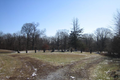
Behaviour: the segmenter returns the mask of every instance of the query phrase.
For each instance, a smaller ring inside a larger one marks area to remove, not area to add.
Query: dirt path
[[[46,78],[40,79],[41,80],[81,80],[85,79],[89,80],[89,74],[90,76],[89,72],[89,68],[93,67],[94,66],[103,60],[105,58],[98,56],[92,56],[92,57],[85,59],[75,62],[72,63],[64,67],[59,69],[54,72],[51,72],[48,76],[47,74]],[[85,68],[80,69],[78,72],[74,73],[70,72],[71,68],[72,68],[77,64],[85,63],[86,61],[91,61],[88,63],[86,63],[87,64],[83,67]]]
[[[65,74],[67,71],[68,73],[69,67],[65,67],[60,69],[59,69],[54,72],[51,72],[48,76],[47,74],[46,78],[40,79],[41,80],[64,80]]]
[[[51,72],[52,72],[56,71],[59,67],[54,66],[49,64],[50,63],[39,61],[41,60],[37,60],[33,58],[23,56],[15,55],[11,55],[12,57],[16,57],[15,58],[20,60],[22,64],[20,68],[16,68],[12,77],[11,75],[9,78],[9,80],[40,80],[40,78],[47,75]]]
[[[79,61],[73,62],[67,65],[60,67],[62,66],[56,66],[50,65],[50,64],[46,62],[46,63],[39,60],[36,60],[36,59],[25,56],[17,55],[11,55],[12,57],[16,57],[15,58],[20,60],[22,64],[20,68],[16,68],[14,72],[13,76],[10,77],[9,80],[84,80],[82,79],[90,80],[90,76],[89,78],[90,74],[89,69],[94,66],[100,62],[104,60],[104,57],[100,56],[92,55],[88,57],[86,57],[86,58]],[[71,69],[75,67],[77,65],[81,65],[82,63],[86,63],[85,64],[82,68],[80,67],[76,72],[72,72]]]

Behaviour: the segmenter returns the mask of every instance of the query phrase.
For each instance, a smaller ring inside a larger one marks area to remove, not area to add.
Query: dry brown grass
[[[41,52],[35,53],[23,53],[17,54],[19,53],[11,54],[0,54],[0,61],[1,59],[0,66],[0,79],[4,79],[7,80],[5,79],[18,80],[22,80],[31,79],[33,80],[38,79],[47,75],[51,72],[53,72],[59,68],[64,67],[66,65],[70,66],[69,65],[69,64],[74,63],[81,60],[95,55],[96,57],[96,54],[92,54],[92,55],[88,53],[82,53],[82,54],[79,52],[75,52],[71,53],[69,52],[61,53],[63,52],[58,52],[50,53],[49,51],[45,53]],[[38,75],[35,76],[32,76],[34,72]],[[37,70],[36,72],[34,71]],[[75,69],[77,69],[76,67]]]
[[[1,63],[0,61],[0,79],[4,79],[7,80],[5,79],[16,80],[24,80],[29,79],[33,80],[37,78],[40,78],[48,74],[49,74],[49,72],[55,71],[55,70],[59,68],[60,67],[56,67],[54,66],[49,64],[49,63],[34,59],[34,58],[27,57],[19,54],[6,55],[2,54],[0,56]],[[34,73],[38,75],[34,76],[33,75]]]
[[[97,79],[106,80],[120,80],[120,74],[119,72],[118,77],[113,77],[118,74],[116,74],[116,73],[112,75],[111,76],[111,72],[113,72],[119,70],[120,70],[120,58],[115,58],[109,59],[109,58],[100,63],[95,67],[94,68],[91,72],[92,76],[90,77],[93,77],[94,80],[99,80]]]
[[[4,78],[8,78],[8,77],[12,76],[16,68],[22,67],[21,66],[22,63],[17,59],[4,54],[1,54],[0,57],[0,79]]]
[[[87,56],[84,55],[74,54],[69,53],[71,54],[65,53],[45,53],[41,54],[37,53],[35,54],[29,54],[29,56],[43,61],[48,62],[53,65],[56,66],[63,66],[71,63],[82,59]]]
[[[15,51],[10,50],[0,49],[0,53],[11,53]]]
[[[28,57],[19,55],[20,56],[16,55],[12,55],[12,57],[17,57],[22,63],[21,67],[16,69],[13,76],[12,76],[9,78],[13,80],[14,79],[20,80],[23,79],[33,79],[40,78],[44,76],[49,74],[50,72],[54,71],[60,67],[56,67],[49,64],[49,63],[38,60],[37,60],[33,58]],[[34,72],[36,75],[37,76],[33,76]]]

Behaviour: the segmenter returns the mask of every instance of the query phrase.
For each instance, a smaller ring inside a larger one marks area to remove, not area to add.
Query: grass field
[[[0,53],[13,53],[15,51],[10,50],[0,49]]]
[[[38,54],[30,54],[29,56],[43,61],[48,62],[53,65],[56,66],[64,65],[69,64],[72,62],[74,62],[84,58],[85,57],[87,57],[85,55],[73,54],[69,54],[63,53],[65,54],[61,53],[63,54],[57,53],[58,54],[46,53],[42,54],[36,53]]]
[[[116,61],[115,59],[107,60],[109,59],[105,57],[98,54],[94,54],[94,53],[91,54],[86,52],[82,53],[78,52],[58,52],[54,52],[52,53],[47,51],[46,53],[41,52],[33,53],[19,53],[21,54],[16,53],[12,54],[8,53],[9,54],[3,54],[5,53],[0,54],[0,79],[5,79],[5,80],[9,79],[14,80],[27,80],[25,79],[39,80],[39,79],[44,77],[47,75],[49,75],[49,73],[54,72],[59,69],[66,67],[64,66],[69,66],[69,70],[67,73],[70,77],[71,75],[79,78],[76,78],[79,80],[80,75],[84,75],[83,74],[84,71],[89,77],[85,77],[84,79],[88,78],[93,80],[97,80],[99,79],[103,80],[112,79],[110,80],[114,79],[110,72],[111,72],[115,71],[120,70],[120,64],[118,64],[119,62],[114,62]],[[65,79],[68,80],[70,79]],[[119,59],[117,60],[119,61]],[[80,76],[82,77],[84,76]]]

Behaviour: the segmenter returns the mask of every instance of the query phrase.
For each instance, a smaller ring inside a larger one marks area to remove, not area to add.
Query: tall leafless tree
[[[115,24],[116,26],[115,31],[116,35],[120,37],[120,12],[118,11],[117,10],[117,14],[114,18],[115,20]]]
[[[93,36],[95,35],[91,34],[83,34],[83,42],[85,45],[85,50],[88,51],[91,49],[93,49],[93,43],[94,41]]]
[[[26,43],[26,54],[29,47],[29,44],[31,36],[35,31],[36,26],[32,23],[26,23],[22,26],[21,33],[25,34],[27,38]]]
[[[117,13],[115,17],[114,16],[115,20],[115,33],[116,33],[113,39],[112,44],[112,49],[113,53],[117,53],[119,56],[120,58],[120,48],[119,50],[120,46],[120,11],[117,11]]]
[[[99,51],[101,51],[105,50],[106,44],[107,37],[108,38],[112,37],[111,36],[111,30],[107,28],[97,28],[95,32],[96,40],[97,47]]]

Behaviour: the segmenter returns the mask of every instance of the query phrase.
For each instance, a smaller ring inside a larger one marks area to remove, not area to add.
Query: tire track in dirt
[[[86,64],[83,69],[80,69],[79,76],[78,74],[77,80],[81,80],[85,79],[90,80],[90,76],[89,78],[90,74],[90,71],[88,70],[92,67],[93,67],[98,64],[105,59],[102,57],[97,59],[96,59],[91,62]]]
[[[10,76],[9,80],[40,80],[40,78],[47,75],[51,72],[56,71],[59,67],[54,66],[49,64],[50,63],[44,62],[43,62],[39,60],[32,58],[24,56],[18,55],[9,55],[13,57],[14,57],[19,60],[20,60],[22,64],[20,68],[16,68],[14,72],[13,76]]]
[[[49,64],[50,63],[46,63],[39,60],[37,60],[33,58],[28,57],[19,55],[12,55],[12,57],[16,57],[15,58],[20,60],[22,63],[21,68],[16,68],[13,76],[10,77],[9,80],[79,80],[86,79],[88,80],[89,78],[89,68],[90,68],[95,65],[102,61],[104,58],[105,57],[95,56],[93,54],[93,56],[83,59],[79,61],[73,62],[70,64],[66,65],[62,67],[58,66],[57,67]],[[79,71],[74,73],[70,72],[71,68],[72,68],[76,65],[79,64],[87,62],[85,61],[89,61],[91,62],[87,63],[86,64],[84,67],[84,69],[79,69]]]
[[[89,72],[89,68],[90,68],[95,65],[102,61],[103,60],[105,59],[102,57],[97,57],[99,56],[95,57],[97,56],[92,56],[92,57],[78,61],[72,63],[67,65],[62,68],[59,69],[54,72],[51,72],[48,76],[47,74],[46,78],[39,79],[42,80],[81,80],[85,79],[89,80],[89,74],[90,76]],[[76,64],[80,64],[86,62],[84,61],[89,61],[90,60],[94,60],[92,61],[91,62],[86,64],[84,67],[84,69],[79,69],[81,70],[75,73],[71,73],[70,70],[70,69],[76,65]],[[77,75],[75,77],[71,75]]]

